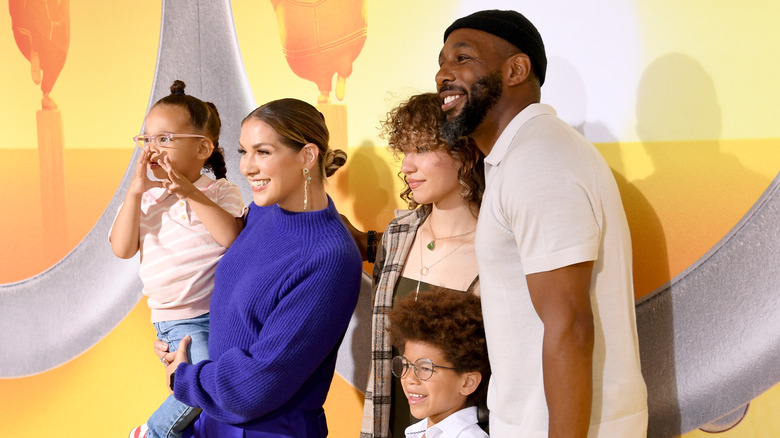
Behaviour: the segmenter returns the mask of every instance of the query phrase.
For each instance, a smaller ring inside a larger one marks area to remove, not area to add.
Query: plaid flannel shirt
[[[389,338],[385,329],[388,323],[388,315],[393,305],[394,289],[400,276],[419,227],[430,212],[430,208],[425,206],[414,210],[396,210],[396,217],[388,226],[382,238],[382,243],[379,248],[373,270],[374,294],[372,325],[372,353],[368,384],[366,392],[360,438],[389,438],[389,432],[392,379],[391,369],[392,349]]]

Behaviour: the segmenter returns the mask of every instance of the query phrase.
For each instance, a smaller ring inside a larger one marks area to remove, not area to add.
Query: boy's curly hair
[[[438,94],[430,92],[413,96],[390,111],[381,125],[382,137],[386,139],[393,154],[398,157],[407,152],[423,149],[430,151],[443,150],[448,151],[453,158],[461,163],[457,178],[463,187],[461,197],[478,209],[480,205],[485,184],[483,155],[472,141],[465,137],[453,145],[448,145],[440,133],[440,126],[443,115],[441,109],[442,101]],[[413,209],[419,205],[414,201],[411,190],[403,173],[399,172],[398,176],[404,181],[404,189],[400,196]]]
[[[387,329],[392,344],[402,350],[407,342],[422,342],[440,349],[447,361],[451,363],[458,373],[478,371],[482,374],[482,380],[477,390],[468,397],[466,406],[477,406],[483,412],[486,406],[487,383],[491,374],[487,351],[480,298],[470,293],[435,289],[429,292],[420,293],[415,302],[415,293],[405,297],[395,304],[389,315],[389,325]]]

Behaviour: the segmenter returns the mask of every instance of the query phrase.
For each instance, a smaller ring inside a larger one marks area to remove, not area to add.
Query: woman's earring
[[[303,168],[304,184],[304,201],[303,210],[306,211],[308,207],[308,191],[311,178],[309,174],[309,169],[307,168]]]

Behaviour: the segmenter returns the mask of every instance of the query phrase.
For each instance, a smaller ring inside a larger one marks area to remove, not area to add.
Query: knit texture
[[[323,406],[334,373],[337,351],[357,302],[360,286],[362,263],[357,248],[329,197],[328,208],[314,212],[292,213],[275,206],[266,207],[250,206],[245,228],[218,264],[211,304],[211,331],[209,341],[209,360],[194,364],[181,364],[176,371],[175,397],[188,405],[199,407],[218,421],[235,424],[267,419],[293,410],[317,411]]]

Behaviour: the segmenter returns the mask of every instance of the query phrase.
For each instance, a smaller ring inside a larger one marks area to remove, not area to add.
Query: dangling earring
[[[308,191],[311,178],[309,174],[309,169],[307,168],[303,168],[304,184],[304,199],[303,210],[306,211],[308,207]]]

